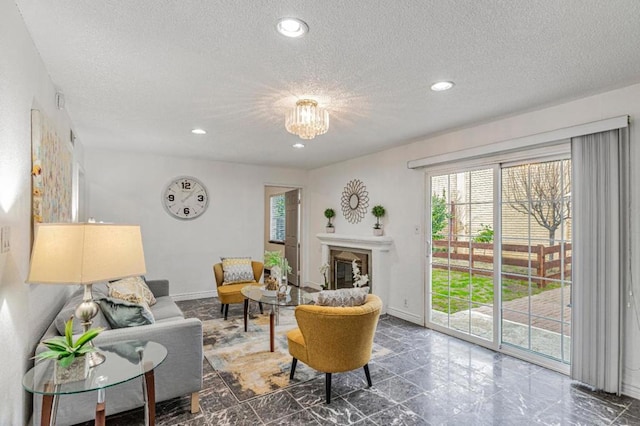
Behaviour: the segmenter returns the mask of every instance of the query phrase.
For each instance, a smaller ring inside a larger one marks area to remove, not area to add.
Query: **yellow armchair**
[[[369,294],[364,305],[352,307],[334,307],[310,305],[299,305],[294,311],[299,328],[287,333],[289,351],[293,358],[289,379],[293,379],[298,359],[317,371],[325,372],[326,402],[330,404],[331,394],[331,374],[349,371],[362,367],[364,368],[368,386],[372,386],[368,365],[371,355],[374,335],[382,306],[381,300],[377,295]]]
[[[254,277],[254,281],[223,285],[224,279],[224,275],[222,263],[218,263],[213,266],[214,275],[216,280],[218,297],[221,303],[221,313],[224,312],[224,319],[227,320],[229,304],[237,304],[244,303],[245,317],[245,332],[247,328],[246,319],[246,312],[248,305],[248,300],[242,295],[241,290],[244,287],[248,285],[260,285],[259,281],[260,281],[264,268],[263,262],[252,261],[252,266]],[[263,311],[262,304],[260,304],[260,310]]]

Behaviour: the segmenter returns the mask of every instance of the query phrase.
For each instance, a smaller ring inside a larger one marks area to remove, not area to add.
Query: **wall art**
[[[73,157],[69,143],[60,139],[57,134],[53,123],[40,110],[31,110],[32,147],[32,225],[34,229],[36,223],[70,222],[72,215],[72,187]]]
[[[341,206],[343,214],[347,221],[353,224],[359,223],[365,217],[369,203],[368,193],[363,182],[357,179],[353,179],[347,183],[343,191],[341,199]]]

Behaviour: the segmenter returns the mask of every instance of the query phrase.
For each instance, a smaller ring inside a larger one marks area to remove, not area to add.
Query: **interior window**
[[[278,194],[270,196],[270,242],[284,243],[285,237],[285,194]]]

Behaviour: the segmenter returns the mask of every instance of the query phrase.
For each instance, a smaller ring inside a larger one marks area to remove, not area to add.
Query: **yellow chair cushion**
[[[218,287],[218,296],[222,304],[230,304],[243,303],[245,298],[241,293],[241,289],[248,285],[261,285],[255,281],[250,281],[239,283],[229,284]]]

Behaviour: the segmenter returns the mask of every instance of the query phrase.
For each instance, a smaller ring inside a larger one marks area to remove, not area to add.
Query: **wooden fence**
[[[540,287],[546,286],[548,279],[560,279],[562,275],[562,269],[564,265],[564,279],[571,279],[571,243],[565,243],[551,246],[539,245],[534,246],[515,244],[502,244],[502,253],[503,277],[518,280],[528,279],[522,275],[528,275],[527,271],[531,271],[532,279]],[[482,243],[462,241],[434,240],[432,256],[434,260],[431,267],[439,269],[448,269],[480,275],[493,276],[492,270],[494,258],[493,253],[494,243]],[[519,274],[515,272],[505,272],[504,266],[510,266],[522,268],[526,268],[525,272]],[[436,259],[450,259],[459,263],[448,265],[438,263]],[[483,268],[475,269],[476,263],[490,264]],[[466,262],[466,265],[460,265],[461,262]]]

